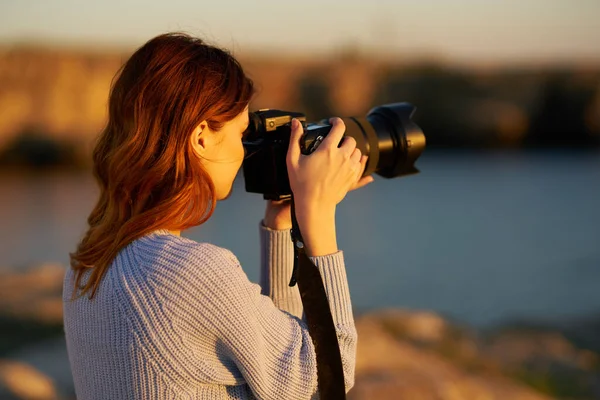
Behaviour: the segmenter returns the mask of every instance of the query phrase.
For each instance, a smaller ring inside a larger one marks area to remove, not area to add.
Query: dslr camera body
[[[290,198],[292,194],[288,177],[286,159],[291,133],[291,121],[294,117],[300,121],[304,129],[304,134],[301,139],[301,154],[309,155],[314,151],[331,130],[331,125],[325,120],[315,123],[307,123],[303,113],[269,109],[265,109],[250,113],[250,124],[244,135],[243,145],[245,150],[245,158],[243,162],[243,171],[246,191],[263,194],[264,199],[279,200]],[[342,118],[346,127],[344,137],[349,136],[353,137],[362,153],[369,156],[363,177],[375,173],[386,178],[398,177],[420,172],[413,165],[425,148],[425,137],[422,131],[411,119],[416,109],[413,105],[406,103],[394,103],[376,107],[369,111],[366,117],[350,117]]]

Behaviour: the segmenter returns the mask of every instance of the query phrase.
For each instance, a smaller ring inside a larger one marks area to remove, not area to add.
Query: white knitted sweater
[[[74,279],[72,269],[66,273],[63,290],[64,323],[68,352],[78,400],[122,399],[318,399],[315,351],[303,315],[298,288],[288,286],[293,264],[293,247],[289,231],[270,230],[260,223],[261,259],[260,286],[249,281],[237,259],[229,250],[170,234],[167,230],[157,230],[136,240],[121,250],[104,277],[94,298],[90,301],[86,295],[70,302]],[[353,317],[342,251],[331,255],[311,258],[321,272],[337,332],[343,362],[347,391],[353,386],[357,337]]]

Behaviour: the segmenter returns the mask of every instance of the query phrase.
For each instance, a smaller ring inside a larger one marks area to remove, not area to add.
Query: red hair
[[[156,229],[182,230],[205,223],[213,213],[216,203],[215,189],[211,178],[201,165],[193,150],[189,136],[202,121],[206,121],[211,129],[217,131],[226,123],[244,111],[254,93],[252,81],[246,77],[240,64],[228,52],[182,33],[171,33],[155,37],[139,48],[121,68],[112,86],[109,101],[108,123],[99,138],[93,152],[93,172],[100,188],[99,200],[88,218],[89,228],[74,253],[70,253],[71,267],[76,273],[74,296],[79,288],[81,296],[91,291],[89,298],[93,298],[101,280],[119,251],[134,240]],[[81,275],[89,268],[93,269],[84,287],[80,286]]]

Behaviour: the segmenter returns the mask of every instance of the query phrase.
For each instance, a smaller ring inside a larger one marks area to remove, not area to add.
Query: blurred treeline
[[[600,66],[544,67],[450,67],[441,62],[403,63],[399,61],[378,60],[358,55],[334,55],[330,57],[278,58],[261,55],[237,55],[260,91],[251,108],[275,108],[305,112],[309,120],[317,120],[334,115],[345,116],[366,114],[370,108],[384,103],[407,101],[417,106],[415,118],[426,134],[428,147],[469,148],[575,147],[590,148],[600,146]],[[38,166],[88,167],[94,140],[106,122],[106,109],[111,80],[130,53],[19,46],[0,48],[0,166]]]
[[[425,63],[411,66],[390,66],[381,73],[369,102],[371,106],[406,100],[417,107],[414,118],[425,132],[428,147],[460,148],[571,147],[587,148],[600,146],[600,67],[582,70],[562,68],[528,69],[523,68],[486,70],[446,68],[440,64]],[[300,82],[301,109],[306,110],[311,117],[336,114],[342,111],[331,98],[331,84],[326,80],[327,74],[313,73]],[[368,108],[363,108],[362,113],[368,112]]]

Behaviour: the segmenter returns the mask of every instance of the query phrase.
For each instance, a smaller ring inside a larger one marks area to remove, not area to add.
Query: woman
[[[226,249],[181,237],[179,232],[207,221],[219,200],[227,198],[244,157],[242,138],[248,124],[248,105],[255,90],[239,64],[229,53],[183,34],[165,34],[151,40],[135,52],[121,70],[110,92],[108,123],[94,150],[94,174],[100,186],[100,199],[88,219],[89,229],[71,258],[71,268],[65,276],[63,301],[66,339],[78,399],[228,399],[301,399],[314,397],[317,391],[315,352],[304,320],[297,287],[288,287],[292,266],[291,217],[289,204],[268,201],[264,218],[259,225],[261,248],[261,286],[249,282],[236,257]],[[300,154],[301,125],[294,121],[286,162],[296,205],[296,213],[309,256],[321,272],[332,311],[342,355],[347,391],[353,386],[356,336],[342,253],[337,247],[335,229],[335,208],[349,190],[369,183],[373,178],[361,178],[366,161],[351,138],[337,148],[345,130],[342,121],[335,118],[331,132],[314,154],[307,156]]]

